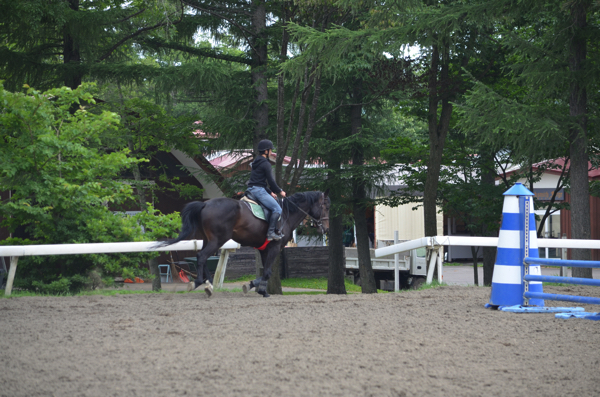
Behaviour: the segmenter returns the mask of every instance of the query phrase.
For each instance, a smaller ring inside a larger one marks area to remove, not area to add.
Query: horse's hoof
[[[199,288],[204,288],[204,290],[207,296],[210,297],[212,296],[213,292],[213,286],[208,282],[205,283],[199,286]]]
[[[242,289],[245,295],[246,294],[248,293],[250,289],[248,285],[246,284],[245,283],[242,287]]]
[[[265,298],[271,297],[270,296],[267,291],[257,291],[257,293],[261,295]]]
[[[194,290],[195,288],[195,283],[196,282],[192,281],[188,283],[187,287],[187,291],[190,292]]]

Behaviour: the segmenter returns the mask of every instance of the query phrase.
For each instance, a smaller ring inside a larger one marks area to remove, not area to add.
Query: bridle
[[[327,220],[329,220],[329,217],[323,217],[323,211],[326,207],[324,206],[326,205],[325,194],[321,192],[321,199],[322,199],[320,215],[319,219],[317,219],[304,210],[294,203],[288,199],[288,203],[291,203],[295,205],[298,210],[299,210],[314,221],[320,229],[322,234],[326,233],[325,232],[322,221]]]

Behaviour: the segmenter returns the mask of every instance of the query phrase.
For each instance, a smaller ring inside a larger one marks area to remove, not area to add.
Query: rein
[[[294,204],[294,206],[308,217],[312,219],[319,227],[322,233],[323,232],[324,232],[322,221],[327,219],[328,221],[329,217],[322,217],[323,211],[321,208],[321,215],[319,219],[317,219],[305,211],[293,202],[288,199],[287,202],[290,203]],[[323,201],[322,206],[326,204],[325,203],[324,193],[320,193],[322,194]]]

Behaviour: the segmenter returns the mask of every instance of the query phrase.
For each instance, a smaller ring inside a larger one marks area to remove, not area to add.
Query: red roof
[[[536,170],[543,166],[547,167],[544,172],[552,174],[560,175],[565,165],[565,158],[557,158],[559,159],[550,160],[534,164],[532,168]],[[600,169],[594,168],[593,167],[591,162],[588,162],[588,178],[591,180],[600,180]],[[519,171],[521,168],[515,168],[506,172],[507,175],[511,175]],[[570,163],[567,164],[567,170],[569,167]]]
[[[559,159],[550,160],[545,162],[541,162],[533,165],[533,168],[536,169],[540,168],[542,165],[554,165],[557,167],[552,168],[548,168],[545,172],[553,174],[561,174],[562,170],[565,166],[565,158],[557,158]],[[588,161],[588,178],[591,180],[595,180],[600,179],[600,170],[596,168],[593,168],[592,163]],[[567,170],[571,164],[567,163]]]

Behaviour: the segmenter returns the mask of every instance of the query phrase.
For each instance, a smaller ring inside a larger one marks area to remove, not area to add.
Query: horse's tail
[[[178,236],[174,239],[169,240],[161,244],[161,246],[168,246],[183,240],[188,237],[194,235],[199,225],[201,212],[206,204],[203,202],[195,201],[187,204],[181,213],[182,225],[181,230]]]

